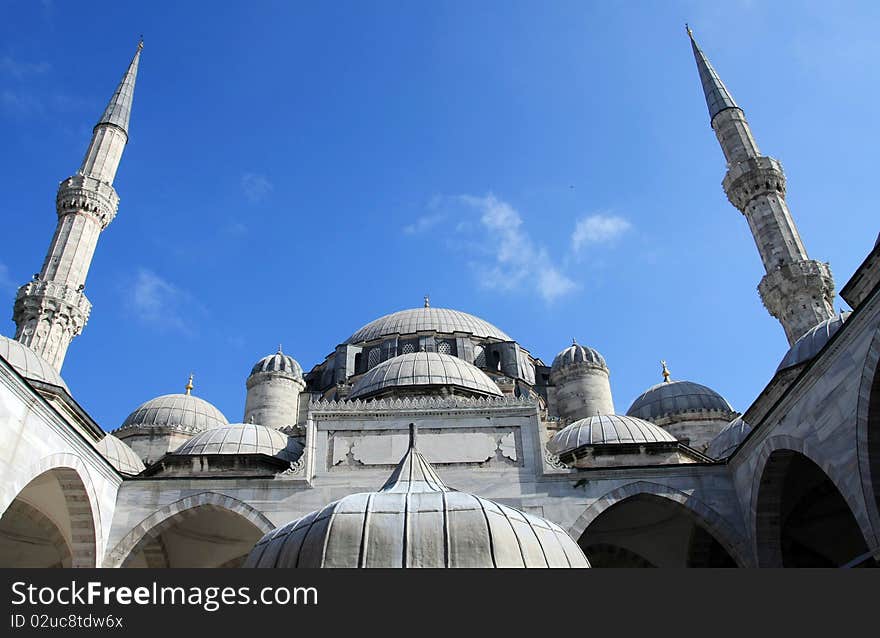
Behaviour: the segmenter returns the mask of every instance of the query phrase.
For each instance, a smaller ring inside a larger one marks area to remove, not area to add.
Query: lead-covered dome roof
[[[377,492],[351,494],[269,533],[257,543],[245,562],[245,567],[334,567],[345,568],[368,567],[387,568],[410,567],[434,568],[451,567],[589,567],[589,563],[581,550],[566,532],[554,523],[480,497],[448,488],[428,462],[417,450],[412,434],[409,449],[388,480]]]
[[[431,387],[446,386],[460,389],[470,393],[487,396],[504,396],[493,380],[479,369],[466,361],[452,355],[421,351],[397,356],[382,362],[362,375],[354,384],[348,398],[352,399],[366,397],[399,388],[418,389],[427,389]]]
[[[551,372],[558,372],[565,368],[583,364],[607,370],[607,365],[605,359],[599,352],[592,348],[574,342],[569,346],[556,355],[553,361],[551,368]]]
[[[257,424],[236,423],[225,425],[204,431],[189,439],[173,452],[174,455],[203,455],[214,454],[229,455],[262,454],[279,458],[292,463],[299,459],[303,451],[303,444],[277,430]]]
[[[496,339],[500,341],[513,341],[508,335],[493,325],[475,316],[457,310],[429,307],[398,311],[379,318],[365,325],[348,338],[344,343],[353,344],[368,342],[386,336],[398,334],[405,335],[425,331],[449,334],[458,332],[471,334],[475,337]]]
[[[262,358],[254,365],[251,371],[250,376],[261,373],[283,373],[301,379],[303,378],[303,370],[297,361],[290,356],[282,352],[279,346],[279,350],[275,353]]]
[[[107,461],[121,473],[129,475],[134,475],[138,474],[146,468],[142,460],[134,451],[130,446],[111,434],[107,434],[96,444],[96,448]]]
[[[552,454],[560,455],[571,453],[578,449],[590,446],[665,443],[672,443],[678,440],[665,430],[647,421],[629,416],[613,415],[597,415],[573,422],[555,434],[547,444],[547,448]]]
[[[193,434],[229,424],[227,418],[211,403],[190,394],[169,394],[154,398],[142,404],[128,416],[117,431],[122,432],[128,429],[155,428],[168,428],[187,433]]]
[[[626,415],[647,420],[653,420],[671,416],[695,413],[712,412],[730,413],[730,419],[736,414],[728,402],[718,393],[704,385],[688,381],[678,381],[668,380],[651,387],[636,399],[627,411]]]
[[[69,389],[55,368],[27,346],[13,339],[0,335],[0,356],[8,362],[19,374],[27,379],[34,380],[63,388],[69,395]]]
[[[837,332],[852,313],[847,310],[818,324],[801,336],[791,347],[778,366],[777,371],[807,362],[813,358]]]
[[[750,432],[752,428],[741,416],[733,420],[720,431],[712,440],[707,447],[706,454],[711,457],[717,459],[722,459],[730,456]]]

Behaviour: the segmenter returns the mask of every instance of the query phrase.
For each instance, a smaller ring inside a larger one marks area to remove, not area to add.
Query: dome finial
[[[278,346],[277,354],[282,354],[282,345],[280,342]]]
[[[424,298],[424,308],[430,308],[430,299],[429,295],[425,295]]]
[[[662,371],[663,379],[664,377],[664,382],[668,383],[670,379],[670,373],[667,367],[667,364],[665,360],[661,360]]]
[[[185,387],[185,394],[190,397],[192,391],[194,387],[193,382],[194,374],[190,373],[188,381]]]
[[[574,346],[578,345],[577,344],[576,338],[572,337],[572,345]]]
[[[693,39],[693,33],[687,22],[685,23],[686,31],[687,33],[690,38]]]

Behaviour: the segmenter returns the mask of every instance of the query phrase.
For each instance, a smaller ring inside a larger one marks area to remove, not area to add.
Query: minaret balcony
[[[784,198],[786,187],[786,179],[780,162],[772,157],[760,156],[742,161],[730,167],[723,180],[722,184],[730,202],[740,211],[744,211],[748,203],[758,195],[772,193],[780,193]]]
[[[118,209],[119,197],[112,185],[94,178],[78,174],[65,179],[59,186],[56,201],[56,207],[59,218],[67,214],[83,212],[89,213],[97,217],[103,230],[114,218]]]
[[[91,303],[81,290],[77,290],[62,283],[50,281],[34,280],[20,287],[16,297],[16,306],[28,299],[51,299],[66,305],[85,316],[89,316],[91,309]]]

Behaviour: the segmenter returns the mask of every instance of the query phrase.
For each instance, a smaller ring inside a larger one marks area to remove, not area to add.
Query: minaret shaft
[[[758,287],[759,294],[769,313],[781,322],[790,345],[815,325],[833,316],[834,283],[828,264],[809,259],[808,255],[785,199],[786,181],[782,166],[777,160],[761,154],[745,116],[688,30],[694,54],[708,106],[711,124],[727,161],[728,170],[722,183],[729,200],[746,217],[766,272]]]
[[[128,138],[127,130],[142,42],[124,76],[93,132],[91,142],[79,170],[60,184],[56,199],[58,222],[40,273],[18,290],[12,318],[17,324],[16,339],[29,347],[60,371],[71,340],[80,333],[87,322],[91,304],[82,292],[100,234],[112,221],[118,209],[118,197],[112,185]]]

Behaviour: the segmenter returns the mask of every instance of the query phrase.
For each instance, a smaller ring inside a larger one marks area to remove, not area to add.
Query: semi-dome
[[[303,375],[303,370],[297,361],[290,356],[283,353],[280,346],[278,351],[259,360],[253,367],[250,376],[261,373],[284,373],[297,378],[302,379]]]
[[[812,359],[836,333],[852,313],[848,311],[838,314],[820,323],[801,336],[791,347],[778,366],[777,371],[804,363]]]
[[[146,468],[143,462],[130,446],[111,434],[107,434],[96,444],[96,448],[107,461],[121,473],[129,475],[134,475],[138,474]]]
[[[34,380],[60,387],[69,392],[68,387],[55,368],[27,346],[13,339],[0,335],[0,356],[8,362],[19,374],[27,379]]]
[[[571,346],[569,346],[560,352],[554,359],[551,368],[551,373],[557,372],[568,367],[583,364],[607,370],[607,365],[605,359],[599,352],[592,348],[581,345],[574,341]]]
[[[368,342],[386,336],[397,334],[403,335],[426,331],[448,334],[458,332],[471,334],[475,337],[496,339],[500,341],[513,341],[508,335],[493,325],[475,316],[456,310],[440,308],[425,307],[399,311],[379,318],[365,325],[348,338],[344,343],[353,344]]]
[[[587,446],[663,443],[676,442],[676,438],[663,429],[647,421],[629,416],[611,415],[597,415],[573,422],[555,434],[547,444],[547,449],[552,453],[558,455],[566,454]]]
[[[730,419],[736,414],[732,407],[721,395],[710,388],[695,382],[666,380],[650,388],[637,398],[627,411],[626,415],[652,421],[666,417],[695,413],[714,412],[728,413]]]
[[[722,429],[709,444],[705,454],[716,459],[722,459],[728,457],[739,445],[753,428],[739,416]]]
[[[279,458],[292,463],[299,459],[303,451],[303,444],[275,429],[256,424],[237,423],[225,425],[204,431],[192,437],[172,453],[176,455],[203,455],[214,454],[229,455],[262,454]]]
[[[245,567],[333,567],[346,568],[367,567],[386,568],[409,567],[437,568],[450,567],[589,567],[589,563],[581,550],[566,532],[554,523],[480,497],[448,488],[415,446],[415,437],[411,430],[410,447],[386,483],[376,492],[349,495],[267,534],[257,543],[245,562]]]
[[[473,394],[492,396],[504,396],[493,380],[475,366],[455,356],[440,353],[423,351],[396,356],[381,363],[363,374],[354,384],[348,398],[351,399],[370,396],[398,388],[421,389],[442,386],[457,388]]]
[[[170,394],[157,397],[142,404],[128,416],[117,431],[124,431],[130,429],[155,428],[169,428],[181,432],[193,434],[228,424],[228,419],[214,406],[201,398],[188,394]]]

